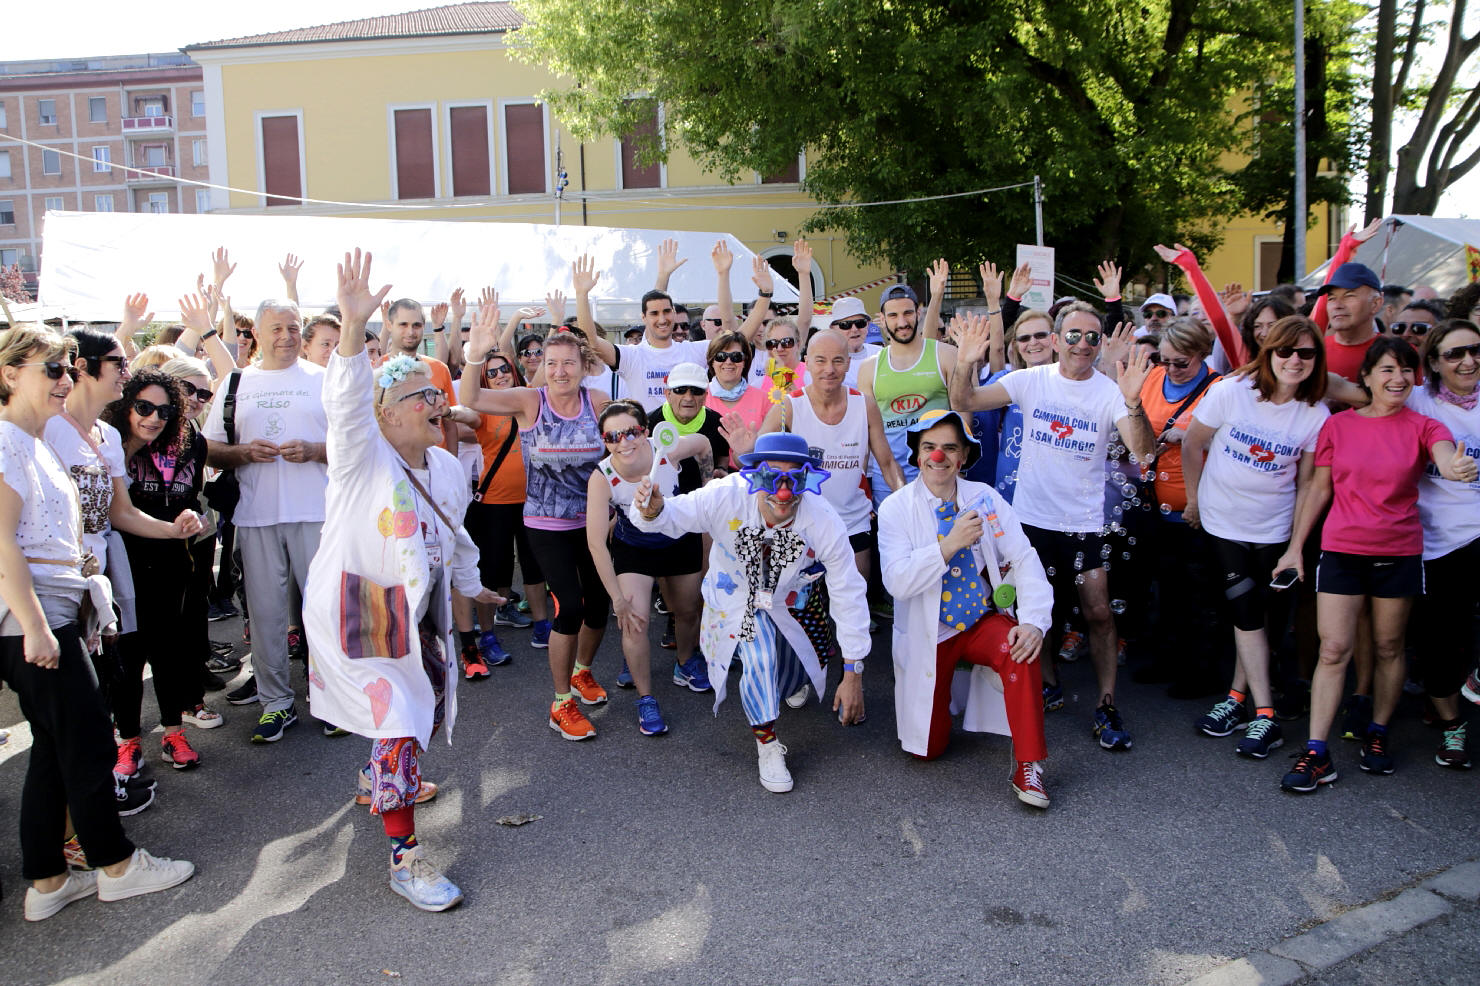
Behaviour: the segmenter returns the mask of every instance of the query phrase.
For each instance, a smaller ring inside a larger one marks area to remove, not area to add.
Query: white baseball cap
[[[869,315],[861,299],[854,296],[848,296],[839,299],[833,304],[831,313],[829,317],[829,324],[843,320],[862,316],[867,319]]]
[[[690,362],[684,362],[676,365],[669,371],[664,385],[669,389],[684,386],[698,387],[702,390],[706,390],[709,382],[706,370],[698,364]]]

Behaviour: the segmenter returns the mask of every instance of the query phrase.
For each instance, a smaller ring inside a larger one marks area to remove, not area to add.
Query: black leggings
[[[547,584],[554,601],[552,628],[555,632],[568,635],[577,635],[582,625],[595,630],[605,629],[611,602],[593,563],[584,528],[558,532],[528,527],[527,534],[532,549],[546,578]]]
[[[130,858],[134,848],[119,822],[111,772],[117,753],[109,720],[75,623],[51,629],[61,651],[58,669],[44,669],[25,661],[23,636],[0,636],[0,676],[17,694],[21,710],[32,730],[32,743],[21,797],[20,834],[24,878],[31,880],[50,878],[67,872],[62,847],[68,809],[80,842],[92,866],[107,866]]]
[[[1230,618],[1236,629],[1247,631],[1264,630],[1269,622],[1279,628],[1288,617],[1289,606],[1293,600],[1294,589],[1276,592],[1269,589],[1274,567],[1286,549],[1286,543],[1264,544],[1227,540],[1208,534],[1208,538],[1218,569],[1222,574],[1222,590]]]
[[[1475,576],[1480,562],[1480,540],[1476,540],[1440,557],[1425,562],[1425,593],[1417,601],[1416,612],[1422,680],[1428,695],[1437,698],[1449,697],[1458,692],[1471,668],[1475,666],[1475,615],[1480,596],[1480,583]]]
[[[192,578],[192,559],[184,542],[172,539],[150,540],[126,537],[134,580],[139,630],[120,637],[120,651],[123,665],[121,677],[111,692],[114,720],[122,738],[141,736],[142,673],[145,663],[150,665],[162,725],[168,729],[181,725],[183,711],[194,708],[204,700],[201,670],[202,654],[196,649],[198,634],[191,624],[196,615],[186,612],[187,587]],[[205,612],[200,611],[197,618],[204,622]]]
[[[517,546],[519,564],[523,583],[536,585],[546,579],[531,549],[523,517],[523,504],[489,504],[473,501],[468,504],[463,524],[479,550],[479,570],[483,585],[491,589],[512,586],[514,563],[514,551]]]

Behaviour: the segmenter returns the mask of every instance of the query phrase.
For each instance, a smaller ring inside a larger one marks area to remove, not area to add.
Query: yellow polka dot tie
[[[983,576],[976,570],[970,546],[960,550],[948,560],[947,570],[942,579],[940,622],[961,631],[968,629],[990,610]],[[937,509],[938,519],[938,540],[943,540],[952,528],[957,509],[955,502],[944,502]]]

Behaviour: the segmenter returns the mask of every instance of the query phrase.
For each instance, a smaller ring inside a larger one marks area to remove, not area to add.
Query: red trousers
[[[1046,759],[1041,671],[1038,661],[1015,663],[1010,656],[1008,633],[1018,623],[1002,613],[990,613],[967,630],[937,644],[936,684],[925,760],[934,759],[944,752],[949,743],[952,726],[950,708],[952,679],[958,663],[963,661],[990,668],[1001,677],[1015,760],[1036,761]]]

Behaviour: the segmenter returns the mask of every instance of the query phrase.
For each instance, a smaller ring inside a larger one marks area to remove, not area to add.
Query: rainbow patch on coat
[[[409,655],[410,613],[405,589],[401,586],[382,586],[369,579],[347,572],[341,574],[340,624],[341,646],[348,659],[385,658],[400,658]]]

